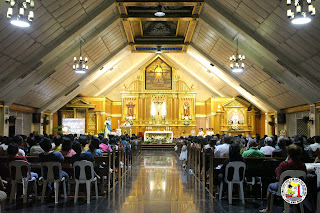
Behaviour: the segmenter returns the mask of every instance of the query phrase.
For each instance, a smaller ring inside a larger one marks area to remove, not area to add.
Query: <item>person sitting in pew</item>
[[[280,163],[275,172],[276,172],[276,176],[277,180],[280,180],[280,177],[283,172],[289,170],[301,170],[307,172],[305,164],[299,159],[301,159],[302,151],[301,147],[298,146],[294,144],[293,144],[288,147],[287,152],[288,150],[288,161],[284,161]],[[275,182],[277,183],[273,183],[269,184],[267,192],[267,208],[259,211],[261,213],[268,213],[270,209],[271,194],[276,194],[278,190],[279,186],[279,182]]]
[[[249,150],[243,152],[242,157],[265,157],[264,153],[258,149],[258,145],[255,139],[250,139],[249,144]]]
[[[33,138],[28,138],[28,143],[30,147],[30,155],[33,156],[39,156],[40,152],[41,153],[45,151],[40,147],[40,144],[39,144],[42,138],[40,137],[34,137],[36,138],[31,137]]]
[[[229,158],[225,160],[220,170],[220,175],[219,173],[218,178],[219,184],[224,180],[225,170],[226,167],[228,163],[236,161],[240,161],[244,162],[244,160],[240,153],[240,147],[238,143],[234,143],[229,146]],[[230,177],[229,179],[233,179],[231,177],[233,177],[233,170],[229,170],[228,177]]]
[[[51,151],[52,147],[51,140],[48,138],[43,138],[40,143],[41,148],[45,151],[44,152],[39,154],[39,161],[42,162],[58,162],[62,163],[64,160],[64,158],[61,152]],[[62,170],[61,175],[62,173],[62,177],[65,177],[65,180],[66,182],[69,177],[69,176],[66,172]],[[41,175],[46,176],[46,171],[44,169],[44,174]],[[51,185],[48,185],[50,188],[51,190]]]
[[[272,153],[272,157],[279,157],[286,158],[287,156],[287,149],[286,145],[290,139],[286,137],[280,137],[278,141],[278,145],[279,149],[275,149]]]
[[[315,136],[314,139],[314,144],[312,144],[311,143],[310,148],[314,154],[317,150],[320,150],[320,136]]]
[[[107,153],[108,151],[112,152],[112,151],[111,147],[109,143],[109,139],[108,138],[104,138],[99,146],[102,151]]]
[[[81,145],[82,149],[83,152],[89,149],[89,144],[88,146],[89,141],[89,137],[86,135],[82,135],[78,138],[80,139],[78,140]]]
[[[269,137],[268,137],[266,138],[265,139],[265,146],[260,148],[260,152],[261,151],[265,154],[263,155],[270,156],[271,156],[273,151],[276,149],[272,146],[273,142],[273,138]]]
[[[103,151],[99,148],[100,142],[99,138],[95,137],[93,137],[91,141],[91,145],[90,143],[89,148],[86,152],[90,152],[94,155],[92,156],[101,156],[103,155]]]
[[[7,150],[8,162],[9,163],[16,160],[21,160],[27,162],[28,162],[27,158],[24,156],[19,155],[19,149],[17,144],[15,143],[10,143]],[[38,174],[33,172],[28,173],[26,169],[25,171],[23,167],[22,170],[22,175],[28,179],[30,179],[34,177],[37,179],[38,178]]]
[[[52,150],[57,152],[61,150],[62,146],[61,148],[62,138],[60,135],[58,135],[54,137],[53,140],[54,145],[52,149]]]
[[[65,137],[63,137],[62,140],[62,148],[59,152],[64,156],[62,157],[71,157],[77,153],[72,149],[72,142],[69,138]],[[72,164],[70,163],[62,163],[62,168],[72,168]]]
[[[94,157],[91,152],[82,152],[82,148],[80,143],[78,142],[74,142],[72,146],[72,149],[77,153],[71,157],[71,160],[72,164],[77,161],[86,160],[92,162],[94,162]]]
[[[229,136],[224,136],[221,142],[222,144],[223,145],[216,146],[214,152],[214,156],[217,157],[229,157],[229,148],[231,141],[231,137]]]

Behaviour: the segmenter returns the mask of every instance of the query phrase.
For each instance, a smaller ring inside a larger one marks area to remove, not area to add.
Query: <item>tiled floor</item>
[[[36,213],[45,212],[64,212],[68,213],[77,212],[101,212],[140,213],[147,212],[157,213],[184,212],[188,213],[203,212],[234,212],[238,213],[245,212],[256,212],[267,204],[263,203],[261,207],[261,200],[247,199],[245,206],[237,199],[233,199],[233,205],[229,205],[226,199],[221,200],[215,199],[208,193],[194,176],[188,174],[181,169],[179,162],[177,162],[175,153],[171,152],[153,151],[142,152],[142,154],[138,160],[139,164],[136,163],[123,179],[120,184],[116,185],[115,190],[112,191],[110,196],[98,199],[92,198],[90,204],[86,204],[85,199],[79,199],[78,203],[74,204],[71,196],[66,202],[61,197],[59,204],[55,205],[53,200],[41,205],[39,201],[31,201],[24,206],[19,200],[17,205],[6,205],[3,212],[32,212]],[[283,212],[282,208],[276,207],[274,212]]]

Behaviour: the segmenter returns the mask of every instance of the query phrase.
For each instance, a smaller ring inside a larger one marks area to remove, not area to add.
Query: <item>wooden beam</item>
[[[191,0],[193,1],[177,0],[174,1],[170,0],[157,1],[139,0],[133,1],[123,0],[117,0],[117,4],[120,5],[118,4],[125,6],[125,7],[128,6],[147,7],[155,7],[159,5],[159,4],[163,6],[175,6],[179,7],[184,6],[195,6],[199,3],[203,3],[205,1],[203,0]]]
[[[165,16],[161,17],[157,17],[152,14],[138,14],[133,16],[129,15],[121,15],[121,17],[119,18],[124,19],[130,21],[191,21],[195,19],[197,20],[200,17],[197,15],[183,16],[175,14],[166,14]]]
[[[299,85],[297,85],[297,82],[288,77],[284,72],[280,71],[278,67],[274,66],[271,62],[262,56],[258,54],[257,53],[254,49],[246,44],[242,43],[239,43],[239,49],[242,50],[247,57],[262,65],[262,66],[284,83],[289,90],[300,97],[307,102],[310,103],[314,102],[314,94],[305,88]],[[221,28],[219,24],[214,20],[206,15],[201,15],[201,19],[200,20],[202,21],[210,27],[213,31],[219,35],[226,41],[231,45],[235,45],[234,43],[234,39],[226,30]]]
[[[104,11],[110,7],[114,2],[114,0],[104,1],[94,10],[88,15],[88,17],[76,26],[55,39],[46,46],[43,51],[39,52],[35,57],[25,64],[20,66],[12,72],[8,73],[8,75],[0,81],[0,91],[1,91],[18,78],[24,73],[28,73],[31,70],[35,70],[41,63],[42,58],[49,57],[51,53],[55,51],[62,46],[68,41],[72,38],[79,36],[80,32],[87,29],[88,24],[94,24],[94,20]]]
[[[129,43],[134,43],[135,41],[134,42],[134,37],[133,35],[131,26],[130,21],[124,18],[121,19],[123,26],[124,30],[126,34],[127,39]]]
[[[33,78],[29,78],[27,79],[14,89],[8,93],[4,95],[3,100],[7,106],[13,103],[20,97],[27,93],[33,86],[35,84],[45,77],[49,72],[57,66],[62,63],[68,58],[70,58],[70,62],[72,60],[74,53],[76,53],[79,49],[78,43],[76,41],[72,46],[65,51],[56,58],[49,63],[48,63],[42,68],[41,68]],[[106,28],[115,23],[119,21],[117,16],[113,16],[98,27],[95,31],[91,31],[87,36],[83,37],[87,44],[92,40],[97,38]]]
[[[186,35],[185,34],[185,38],[184,43],[190,43],[192,39],[193,34],[195,30],[196,25],[198,21],[198,19],[192,19],[189,23]]]
[[[244,82],[237,77],[237,76],[232,73],[227,69],[226,69],[224,65],[219,63],[218,61],[213,58],[201,49],[196,46],[197,45],[191,44],[192,47],[200,53],[203,57],[208,59],[211,62],[218,68],[226,74],[227,76],[236,81],[249,93],[256,97],[262,102],[270,108],[275,111],[279,111],[279,108],[273,104],[269,101],[268,101],[266,97],[257,92]]]
[[[78,87],[73,91],[72,90],[83,81],[92,74],[96,72],[101,69],[101,67],[105,65],[110,60],[121,51],[128,47],[126,43],[125,45],[124,45],[117,49],[108,56],[106,58],[96,65],[80,78],[66,89],[62,91],[54,97],[42,107],[38,110],[38,112],[42,112],[49,109],[47,108],[52,105],[55,102],[62,97],[68,96],[72,93],[73,95],[74,91],[78,91],[80,87]],[[70,94],[66,94],[70,92],[68,91],[72,91]],[[71,100],[70,98],[68,101]]]
[[[289,114],[287,113],[292,113],[306,111],[310,111],[310,105],[301,105],[303,106],[299,106],[287,108],[283,110],[283,112]]]
[[[320,79],[310,74],[309,71],[296,64],[296,62],[292,60],[283,54],[276,50],[276,48],[272,45],[262,36],[248,28],[242,21],[237,19],[233,15],[226,11],[223,5],[217,1],[206,1],[207,5],[208,5],[217,13],[214,15],[219,15],[225,21],[237,31],[249,40],[253,44],[256,46],[259,45],[259,47],[267,53],[279,59],[285,64],[285,68],[290,72],[294,71],[303,77],[317,88],[319,84]]]
[[[34,113],[38,110],[35,108],[30,107],[14,104],[13,104],[9,106],[9,109],[12,110],[20,111],[30,113]]]

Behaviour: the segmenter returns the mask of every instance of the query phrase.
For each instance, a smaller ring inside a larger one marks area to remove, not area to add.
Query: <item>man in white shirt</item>
[[[315,143],[310,145],[311,150],[314,152],[316,152],[318,148],[319,150],[320,148],[320,136],[316,136],[315,135],[314,140]]]
[[[229,157],[229,148],[231,141],[231,137],[229,136],[225,136],[221,141],[222,145],[219,145],[215,147],[214,153],[214,157]]]
[[[266,155],[270,155],[271,157],[273,150],[274,152],[275,148],[271,146],[273,142],[273,139],[270,137],[266,137],[265,140],[265,146],[260,148],[260,152],[261,151]]]
[[[206,132],[206,135],[210,136],[214,135],[213,128],[209,128]]]
[[[203,138],[204,135],[203,128],[199,128],[199,131],[197,136],[202,136]]]

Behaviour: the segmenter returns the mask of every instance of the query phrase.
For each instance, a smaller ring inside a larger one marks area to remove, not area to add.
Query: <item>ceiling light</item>
[[[74,62],[73,69],[75,72],[76,73],[82,74],[86,73],[86,70],[88,70],[88,66],[85,64],[88,62],[88,58],[87,57],[83,58],[82,55],[81,42],[85,42],[82,39],[80,42],[80,56],[78,60],[77,57],[74,57]]]
[[[245,67],[244,63],[241,61],[245,60],[245,56],[243,55],[238,54],[238,39],[237,42],[237,47],[236,54],[231,56],[230,59],[231,62],[230,67],[232,71],[232,72],[239,73],[243,71],[244,71],[244,67]]]
[[[9,5],[9,7],[7,11],[7,19],[9,19],[11,24],[20,27],[29,27],[34,18],[34,12],[30,9],[34,8],[34,0],[24,0],[26,1],[20,0],[6,0],[6,4],[7,2]],[[17,8],[14,7],[17,5]]]
[[[166,15],[165,14],[162,10],[162,6],[160,4],[158,7],[158,11],[153,14],[158,17],[162,17]]]
[[[157,54],[161,54],[162,52],[161,46],[157,46],[156,54],[157,52]]]
[[[312,4],[312,1],[315,1],[313,0],[294,0],[295,12],[290,9],[287,10],[287,16],[291,21],[294,24],[300,25],[309,23],[310,21],[311,23],[311,17],[315,16],[316,12],[315,8]],[[292,5],[292,0],[287,0],[287,4],[288,6]],[[308,8],[306,9],[304,11],[304,8]]]

